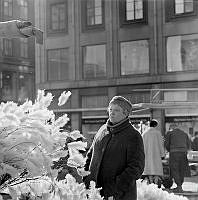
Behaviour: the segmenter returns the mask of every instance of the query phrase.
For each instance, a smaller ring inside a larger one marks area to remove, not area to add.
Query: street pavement
[[[189,191],[198,193],[198,176],[193,176],[191,177],[186,177],[182,187],[183,187],[184,192],[185,191]],[[174,185],[173,183],[173,187],[175,187]]]
[[[188,200],[198,200],[198,176],[194,176],[190,177],[186,178],[188,177],[186,177],[184,182],[182,186],[183,190],[183,192],[181,193],[175,193],[175,195],[179,195],[187,197]],[[171,189],[176,187],[176,185],[174,182],[173,185],[171,188]],[[172,192],[171,190],[167,190],[168,192]]]
[[[194,176],[190,177],[186,178],[188,177],[186,177],[184,182],[182,186],[183,190],[183,192],[181,193],[174,193],[175,195],[179,195],[180,197],[180,195],[185,197],[189,200],[198,200],[198,176]],[[176,187],[176,185],[174,182],[173,185],[171,188],[171,189],[163,189],[165,190],[171,193],[172,193],[172,190],[170,190]]]

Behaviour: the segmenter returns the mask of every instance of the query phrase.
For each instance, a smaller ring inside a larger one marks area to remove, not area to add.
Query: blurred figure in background
[[[195,135],[192,142],[192,150],[194,151],[198,151],[198,133],[196,130]]]
[[[161,187],[161,176],[163,176],[163,170],[162,161],[161,159],[165,157],[165,155],[163,141],[161,132],[157,129],[158,123],[158,121],[154,119],[152,119],[149,124],[149,128],[142,134],[145,152],[145,166],[142,178],[147,181],[149,183],[154,183],[158,185],[158,187]]]
[[[189,149],[190,151],[190,140],[188,136],[185,132],[178,128],[176,124],[171,124],[170,129],[167,133],[165,139],[165,146],[167,150],[169,153],[169,164],[170,168],[171,176],[174,180],[177,186],[177,187],[173,189],[173,192],[182,192],[182,185],[184,181],[184,177],[186,176],[190,176],[190,169],[188,164],[187,153]]]

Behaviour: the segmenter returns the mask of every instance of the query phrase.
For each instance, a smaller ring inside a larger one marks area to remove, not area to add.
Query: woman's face
[[[108,108],[109,118],[112,123],[115,124],[121,121],[127,117],[126,111],[125,113],[124,111],[119,105],[111,103]]]

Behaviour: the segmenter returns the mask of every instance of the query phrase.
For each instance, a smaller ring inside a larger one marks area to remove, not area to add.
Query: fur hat
[[[122,109],[127,111],[128,115],[130,114],[132,110],[132,106],[131,102],[122,96],[114,96],[109,103],[109,105],[111,104],[115,104],[119,105]]]

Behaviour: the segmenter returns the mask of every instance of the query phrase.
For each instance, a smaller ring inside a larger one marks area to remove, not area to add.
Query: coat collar
[[[131,125],[129,118],[128,117],[118,123],[116,124],[112,124],[108,118],[106,125],[107,123],[107,130],[113,134],[115,134],[121,131]]]

